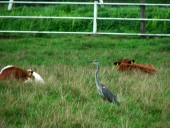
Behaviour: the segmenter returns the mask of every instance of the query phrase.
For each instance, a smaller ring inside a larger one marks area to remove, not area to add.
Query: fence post
[[[145,21],[141,20],[140,23],[140,33],[142,34],[146,34],[146,30]],[[143,5],[141,6],[140,7],[140,18],[145,18],[145,6]],[[140,0],[140,3],[145,3],[146,0]],[[141,36],[144,37],[146,36]]]
[[[9,0],[8,10],[9,12],[12,8],[13,2],[15,0]]]
[[[99,0],[100,4],[103,4],[103,0]],[[104,5],[101,5],[101,7],[104,7]]]
[[[97,32],[97,5],[98,1],[94,1],[94,11],[93,24],[93,34],[96,34]]]

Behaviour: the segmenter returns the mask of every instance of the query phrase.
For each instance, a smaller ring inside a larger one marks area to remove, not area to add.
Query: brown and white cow
[[[136,61],[134,60],[129,60],[126,58],[124,59],[120,62],[114,62],[114,66],[115,64],[117,66],[119,71],[135,70],[139,70],[144,72],[147,73],[155,73],[156,71],[156,70],[152,65],[148,64],[137,64],[133,63]]]
[[[24,70],[18,67],[11,65],[5,67],[1,70],[0,75],[0,80],[6,80],[15,79],[19,81],[27,82],[31,82],[34,81],[44,83],[44,81],[43,80],[39,74],[31,70]]]

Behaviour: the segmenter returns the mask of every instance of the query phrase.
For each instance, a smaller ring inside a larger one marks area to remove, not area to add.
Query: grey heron
[[[100,67],[100,65],[98,61],[97,60],[93,60],[95,61],[92,61],[94,65],[95,63],[97,65],[97,69],[95,73],[95,81],[98,91],[99,94],[102,99],[107,100],[112,103],[112,102],[118,104],[116,105],[120,105],[118,101],[117,100],[116,96],[105,86],[99,82],[98,78],[98,74]]]

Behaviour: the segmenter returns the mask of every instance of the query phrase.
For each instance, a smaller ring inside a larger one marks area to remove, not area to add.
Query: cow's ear
[[[118,63],[119,62],[114,62],[114,65],[117,65]]]
[[[32,70],[28,72],[28,76],[31,77],[33,75],[33,71]]]
[[[118,66],[119,68],[120,62],[114,62],[114,64],[117,68]]]
[[[130,64],[134,64],[135,62],[135,60],[131,60]]]

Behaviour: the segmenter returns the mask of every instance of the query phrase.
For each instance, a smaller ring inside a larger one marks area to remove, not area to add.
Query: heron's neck
[[[97,69],[95,73],[95,81],[97,86],[99,84],[99,81],[98,81],[98,73],[100,68],[100,65],[99,64],[97,64]],[[97,87],[98,87],[98,86]]]

